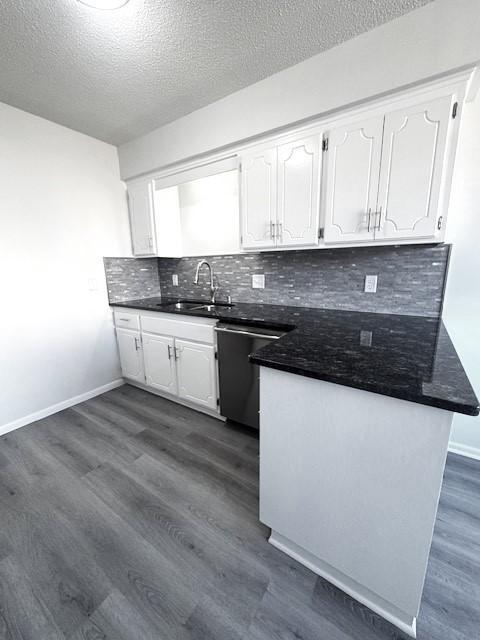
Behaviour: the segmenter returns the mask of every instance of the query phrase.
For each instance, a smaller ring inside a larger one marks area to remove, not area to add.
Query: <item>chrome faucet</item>
[[[199,272],[202,266],[205,265],[208,267],[210,274],[210,280],[211,302],[215,304],[215,299],[217,288],[214,284],[214,275],[213,268],[207,260],[203,259],[197,264],[196,272],[194,280],[194,284],[198,285],[199,277]]]

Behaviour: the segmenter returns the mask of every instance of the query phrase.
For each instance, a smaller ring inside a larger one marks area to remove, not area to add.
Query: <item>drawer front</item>
[[[200,323],[196,323],[195,320],[180,320],[171,316],[159,315],[155,317],[141,315],[141,322],[142,331],[151,333],[164,335],[206,343],[209,344],[214,344],[214,325]]]
[[[114,310],[114,319],[116,327],[121,328],[135,330],[140,330],[140,319],[139,314],[126,311]]]

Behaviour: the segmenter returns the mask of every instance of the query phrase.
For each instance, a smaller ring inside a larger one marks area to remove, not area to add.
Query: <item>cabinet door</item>
[[[151,181],[145,181],[143,182],[135,183],[128,186],[129,213],[132,242],[132,248],[134,256],[147,256],[155,255],[156,251],[154,217],[154,210]]]
[[[374,237],[374,225],[378,188],[383,126],[383,118],[379,117],[334,129],[328,135],[328,147],[326,156],[325,195],[325,221],[324,238],[327,243],[372,241]]]
[[[117,328],[116,330],[122,373],[124,377],[141,382],[145,382],[143,359],[142,350],[141,337],[139,332],[131,331]]]
[[[214,355],[214,346],[195,343],[189,341],[175,339],[175,345],[177,360],[178,392],[179,397],[212,409],[217,409],[215,353]]]
[[[177,391],[176,372],[174,350],[174,342],[173,338],[162,336],[155,336],[143,333],[143,346],[146,384],[154,388],[176,395]]]
[[[320,135],[304,138],[278,147],[278,185],[277,244],[281,246],[316,246],[318,242],[319,213],[320,175]]]
[[[428,103],[403,109],[386,115],[380,177],[380,185],[376,226],[376,239],[404,239],[435,236],[449,123],[451,118],[452,98],[447,96]]]
[[[277,149],[267,149],[254,152],[242,158],[241,196],[242,236],[242,247],[245,249],[266,248],[275,246],[274,230],[273,226],[276,220],[277,192]]]

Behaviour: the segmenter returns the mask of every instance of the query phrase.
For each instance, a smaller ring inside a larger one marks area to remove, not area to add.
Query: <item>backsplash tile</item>
[[[104,263],[109,301],[110,303],[131,300],[136,298],[156,296],[160,295],[159,273],[158,270],[157,258],[146,258],[142,259],[126,258],[104,257]]]
[[[405,245],[401,246],[364,247],[275,252],[211,257],[207,258],[214,268],[219,300],[230,294],[234,301],[265,303],[402,314],[434,316],[441,312],[444,285],[450,249],[450,245]],[[162,258],[158,259],[161,292],[164,296],[200,298],[209,296],[208,269],[202,268],[199,286],[192,284],[196,266],[201,257],[176,259]],[[378,275],[378,285],[376,294],[363,292],[366,274]],[[251,275],[258,273],[265,273],[265,289],[251,289]],[[179,286],[173,287],[171,275],[178,274]]]
[[[445,244],[342,248],[314,250],[254,253],[207,257],[215,271],[215,282],[219,287],[217,299],[224,300],[228,294],[235,301],[400,314],[430,316],[438,316],[441,311],[450,247]],[[195,269],[201,257],[175,259],[171,258],[145,259],[111,258],[105,259],[110,302],[130,299],[160,295],[171,297],[209,298],[209,277],[207,268],[202,268],[199,286],[193,284]],[[378,276],[377,294],[363,292],[366,274]],[[265,289],[251,289],[251,275],[265,273]],[[158,284],[151,272],[153,264],[158,264]],[[178,274],[179,286],[172,286],[172,274]]]

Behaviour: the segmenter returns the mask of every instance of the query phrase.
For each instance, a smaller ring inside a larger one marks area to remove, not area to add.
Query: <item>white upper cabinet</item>
[[[140,332],[117,328],[116,331],[122,373],[124,377],[137,381],[144,382],[144,370],[142,350],[141,336]]]
[[[284,144],[278,147],[278,206],[276,228],[277,245],[287,247],[315,246],[318,242],[319,215],[321,139],[319,135],[315,135]]]
[[[233,156],[223,161],[213,162],[202,167],[163,177],[135,181],[128,184],[131,236],[134,255],[140,257],[156,256],[167,257],[200,256],[233,253],[240,251],[240,215],[238,157]]]
[[[132,182],[128,186],[133,249],[136,256],[158,256],[172,257],[234,254],[244,250],[261,251],[346,245],[439,242],[444,240],[449,196],[462,106],[468,86],[472,90],[472,72],[468,71],[374,101],[277,134],[271,133],[256,145],[240,143],[231,149],[231,155],[215,158],[195,166],[188,164],[182,170]]]
[[[297,247],[313,247],[318,246],[321,148],[321,136],[318,134],[300,138],[271,148],[260,147],[242,156],[242,249],[259,249]]]
[[[175,359],[174,340],[172,337],[151,335],[143,333],[143,349],[144,355],[145,377],[146,384],[154,388],[173,394],[177,394],[177,388],[175,364]]]
[[[450,143],[452,130],[454,93],[425,103],[415,104],[410,100],[405,107],[364,122],[356,122],[334,129],[328,133],[328,149],[325,161],[324,233],[325,243],[347,243],[442,240],[443,236],[442,228],[448,202],[448,183],[453,165],[454,144]]]
[[[374,241],[374,213],[376,209],[382,143],[383,117],[378,117],[361,122],[355,122],[332,130],[324,136],[328,144],[326,157],[325,186],[325,220],[324,233],[325,243]]]
[[[152,186],[152,180],[145,180],[129,184],[128,189],[129,212],[133,254],[139,257],[156,255],[156,243]]]
[[[211,409],[216,409],[217,405],[215,355],[213,346],[183,340],[175,339],[175,347],[177,360],[178,392],[179,397]]]
[[[273,149],[259,149],[242,157],[241,187],[242,235],[242,245],[244,249],[252,249],[267,248],[275,246],[276,205],[277,197],[277,150]]]
[[[416,105],[387,114],[385,120],[379,194],[377,209],[378,215],[376,222],[376,239],[387,240],[434,237],[437,231],[443,171],[445,166],[448,127],[451,120],[453,98],[450,95],[425,104]]]

